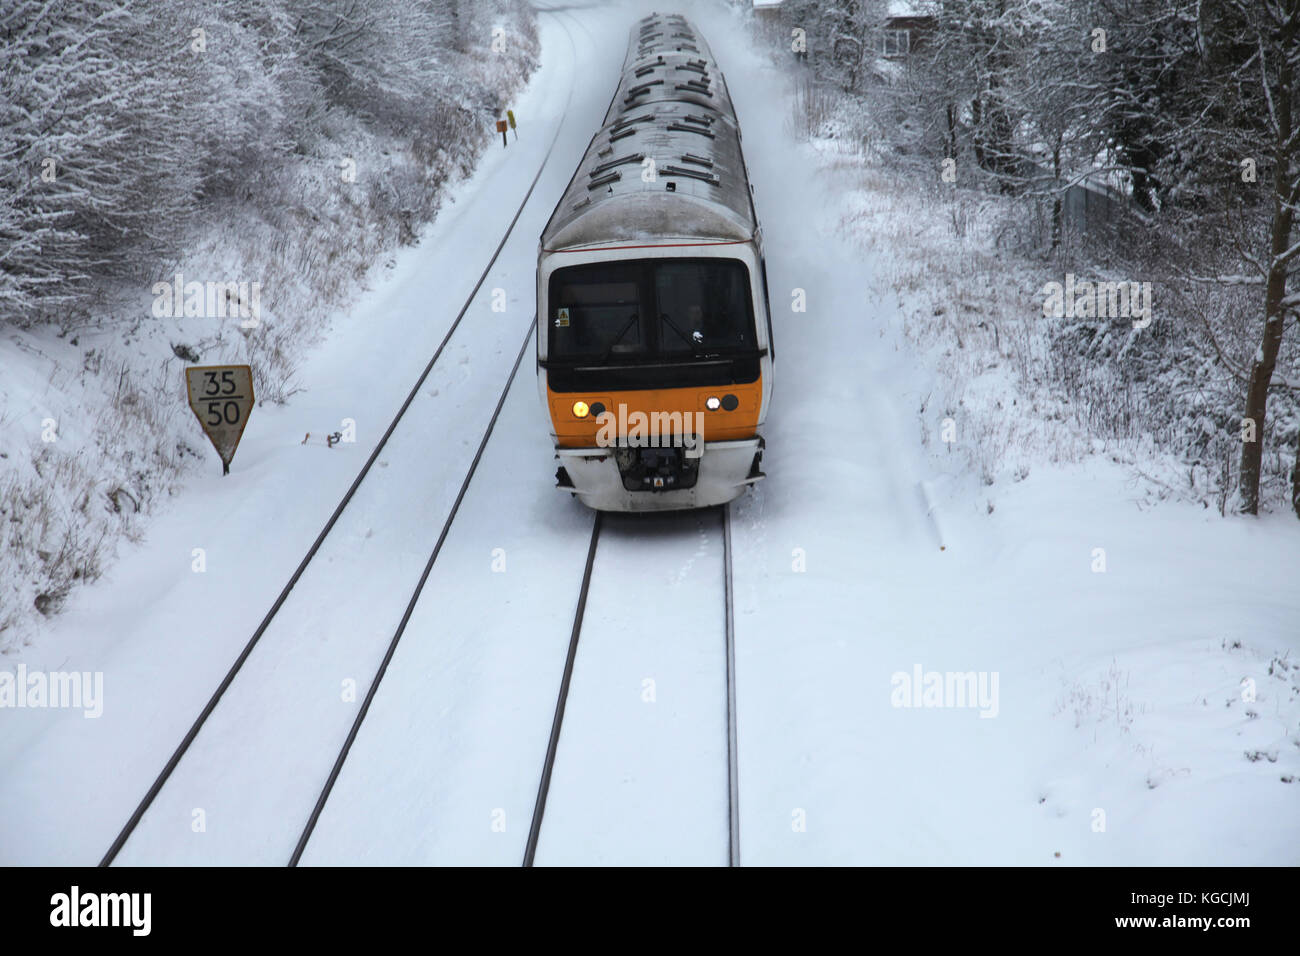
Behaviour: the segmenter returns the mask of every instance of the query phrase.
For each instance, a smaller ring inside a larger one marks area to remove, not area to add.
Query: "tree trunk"
[[[1054,181],[1051,227],[1051,250],[1056,251],[1060,245],[1062,229],[1063,208],[1061,188],[1061,147],[1059,138],[1054,146],[1052,157]]]
[[[1300,517],[1300,435],[1298,435],[1295,462],[1293,466],[1292,477],[1292,501],[1293,509],[1299,519]]]
[[[450,0],[449,9],[449,16],[451,25],[452,49],[459,53],[463,53],[467,50],[465,34],[462,19],[461,0]]]
[[[1288,149],[1293,123],[1293,68],[1288,58],[1284,56],[1280,60],[1274,99],[1277,123],[1273,194],[1274,206],[1271,228],[1269,267],[1265,287],[1265,323],[1261,343],[1252,365],[1244,417],[1254,423],[1254,441],[1243,443],[1240,474],[1243,512],[1254,515],[1258,513],[1261,472],[1263,434],[1268,394],[1283,334],[1285,313],[1282,306],[1287,284],[1287,264],[1281,257],[1289,247],[1294,220],[1291,167],[1291,156]],[[1294,42],[1296,32],[1293,21],[1283,32],[1282,50],[1289,50]]]

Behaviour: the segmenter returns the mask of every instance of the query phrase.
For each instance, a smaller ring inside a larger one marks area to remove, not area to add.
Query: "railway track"
[[[341,518],[365,484],[397,428],[403,423],[425,384],[443,356],[514,231],[560,139],[564,124],[562,118],[530,183],[502,237],[449,328],[361,468],[279,594],[99,862],[102,867],[113,865],[221,703],[270,627],[277,620],[294,589],[317,558]],[[482,433],[478,446],[417,583],[411,592],[403,614],[329,774],[315,806],[302,831],[288,865],[296,865],[372,701],[447,536],[486,447],[533,334],[536,316],[529,324],[507,380],[501,388],[495,408]],[[571,31],[558,11],[552,12],[576,53]],[[562,116],[567,115],[577,77],[571,82]]]
[[[282,618],[293,591],[310,568],[325,557],[331,535],[367,481],[394,433],[409,415],[423,387],[448,348],[526,208],[560,136],[561,123],[502,238],[448,330],[371,453],[283,588],[104,856],[100,865],[110,866],[121,853],[219,707],[274,622]],[[296,866],[301,860],[374,701],[469,490],[535,332],[536,316],[532,317],[485,427],[415,584],[397,596],[405,605],[352,721],[338,748],[305,822],[293,825],[298,835],[287,865]],[[739,826],[735,736],[734,650],[732,640],[732,611],[729,513],[725,507],[714,512],[720,522],[723,553],[721,588],[725,601],[721,623],[726,640],[720,645],[725,654],[726,708],[714,708],[723,722],[723,732],[712,736],[725,743],[725,786],[727,863],[739,865]],[[544,811],[559,748],[560,734],[591,582],[597,546],[606,522],[599,514],[595,517],[555,715],[527,843],[525,865],[532,865],[536,855]],[[573,41],[568,25],[563,30]]]
[[[586,620],[592,588],[594,567],[602,539],[611,522],[623,520],[596,513],[575,609],[569,642],[523,858],[523,866],[530,867],[536,863],[557,765],[565,736],[565,717],[570,708],[580,641],[585,628],[596,631],[610,626],[610,621],[599,622],[594,627]],[[723,596],[723,609],[716,622],[720,637],[711,653],[722,657],[725,685],[724,706],[716,709],[723,715],[721,736],[725,741],[726,863],[732,866],[740,866],[739,793],[737,753],[736,694],[730,510],[726,505],[712,510],[716,517],[721,547],[720,582],[706,581],[705,586],[712,589],[719,582],[717,589]],[[608,699],[602,699],[601,703],[590,708],[600,720],[600,729],[596,732],[606,737],[618,737],[620,725],[617,705],[611,707]],[[676,746],[680,741],[671,733],[655,732],[652,745],[664,751],[661,766],[672,766],[681,753]],[[621,664],[587,679],[589,693],[593,682],[618,683],[633,673]],[[608,761],[609,766],[600,768],[614,774],[646,761],[648,755],[624,753],[622,762],[616,757]],[[699,620],[699,626],[688,629],[684,635],[689,654],[702,646],[701,635],[709,632],[709,625]],[[682,758],[686,765],[694,764],[707,775],[711,754],[704,752]],[[632,522],[625,529],[623,549],[631,542],[643,539],[644,527]],[[642,635],[654,629],[655,613],[645,613],[639,629]],[[688,719],[682,729],[687,736],[704,732],[695,721]],[[661,793],[655,792],[639,804],[643,809],[655,807]],[[592,803],[606,803],[619,786],[601,792]],[[650,822],[644,819],[623,820],[627,827],[644,826]],[[634,644],[638,635],[623,631],[618,637]],[[584,744],[580,733],[569,745],[579,750]],[[690,574],[696,575],[693,556],[686,561]],[[650,774],[648,788],[654,792],[658,783]],[[654,590],[657,581],[642,581],[648,590]],[[568,815],[575,818],[585,817],[581,810],[575,810]],[[660,555],[654,554],[648,564],[660,564]],[[662,523],[673,519],[661,516],[649,520]],[[574,787],[570,786],[566,799],[574,801]],[[599,820],[590,824],[595,831],[602,832]],[[703,544],[695,555],[700,556],[708,547]],[[711,577],[702,570],[697,576],[703,579]],[[576,786],[587,788],[587,780]],[[674,821],[665,830],[677,826]],[[583,771],[577,771],[577,776],[584,777]],[[682,771],[689,776],[689,766]]]
[[[426,562],[420,578],[408,601],[400,623],[393,635],[379,668],[371,682],[362,704],[334,763],[289,861],[290,866],[297,865],[316,825],[372,703],[413,612],[418,602],[480,462],[532,337],[531,330],[522,343],[509,376],[449,514]]]

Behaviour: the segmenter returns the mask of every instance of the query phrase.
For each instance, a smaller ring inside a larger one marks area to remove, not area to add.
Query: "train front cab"
[[[757,242],[718,244],[680,244],[547,254],[539,271],[539,390],[549,413],[558,464],[556,484],[596,510],[657,511],[699,508],[727,503],[762,478],[763,425],[771,396],[773,355],[769,306],[760,248]]]

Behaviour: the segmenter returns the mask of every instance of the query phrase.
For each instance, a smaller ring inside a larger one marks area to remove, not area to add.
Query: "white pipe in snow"
[[[926,481],[920,480],[918,485],[925,508],[933,528],[941,551],[946,550],[946,546],[942,530],[938,520],[937,507],[933,499]]]

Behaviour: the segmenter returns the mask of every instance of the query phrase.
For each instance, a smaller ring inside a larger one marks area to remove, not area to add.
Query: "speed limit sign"
[[[229,466],[239,442],[254,404],[254,395],[250,365],[190,367],[185,370],[189,404],[222,460],[224,475],[229,473]]]

